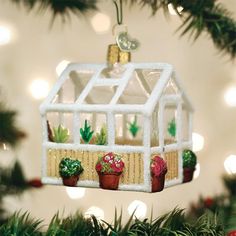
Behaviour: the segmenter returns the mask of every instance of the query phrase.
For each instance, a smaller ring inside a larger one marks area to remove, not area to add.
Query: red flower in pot
[[[151,167],[152,185],[152,192],[159,192],[163,190],[164,189],[165,177],[165,176],[167,172],[167,165],[165,161],[159,156],[156,156],[152,159],[151,163]]]
[[[122,156],[116,153],[109,152],[103,156],[99,156],[95,167],[97,172],[99,176],[99,183],[101,188],[106,189],[117,190],[119,185],[119,179],[121,174],[122,174],[124,167],[124,163],[122,159]]]

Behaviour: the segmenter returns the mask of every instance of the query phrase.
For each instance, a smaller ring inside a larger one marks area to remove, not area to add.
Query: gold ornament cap
[[[131,61],[131,53],[129,52],[121,51],[117,44],[111,44],[108,46],[107,59],[108,64],[112,65],[116,63],[125,64]]]

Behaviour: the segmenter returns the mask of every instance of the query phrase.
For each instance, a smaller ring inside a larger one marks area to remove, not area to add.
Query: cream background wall
[[[205,139],[205,148],[197,154],[201,167],[201,173],[199,178],[191,183],[170,188],[160,193],[151,194],[132,192],[115,192],[96,189],[86,189],[85,197],[78,200],[70,200],[65,191],[65,187],[45,186],[42,190],[25,193],[22,198],[18,199],[7,198],[6,203],[11,211],[18,209],[29,210],[33,216],[49,220],[58,210],[63,211],[67,214],[72,213],[79,209],[85,211],[91,206],[97,206],[103,209],[105,213],[105,219],[112,222],[115,207],[122,208],[124,216],[128,218],[127,207],[134,200],[140,200],[146,203],[148,208],[147,216],[150,216],[151,208],[156,216],[172,209],[176,206],[183,208],[187,207],[191,201],[195,201],[200,194],[206,196],[220,193],[224,190],[221,181],[221,176],[224,172],[223,163],[228,154],[236,153],[236,127],[235,123],[236,109],[228,107],[223,100],[224,91],[231,85],[236,85],[236,69],[235,62],[230,61],[229,57],[220,55],[207,35],[203,35],[194,43],[186,36],[179,39],[179,33],[174,33],[180,23],[178,16],[171,16],[167,20],[160,10],[155,17],[151,17],[151,11],[145,8],[140,11],[139,7],[130,8],[126,7],[124,14],[125,22],[128,26],[130,34],[141,41],[141,48],[133,56],[133,62],[167,62],[174,65],[195,107],[194,131],[203,135]],[[23,7],[19,9],[7,1],[2,1],[0,11],[0,24],[8,24],[14,31],[15,36],[13,42],[4,46],[0,46],[0,72],[1,100],[5,101],[12,107],[19,111],[19,122],[28,134],[28,138],[21,144],[16,152],[28,178],[40,176],[41,140],[41,127],[39,111],[39,106],[41,102],[32,98],[29,92],[29,86],[32,80],[39,77],[48,80],[51,87],[57,79],[55,68],[60,61],[65,59],[75,62],[96,63],[104,62],[106,57],[107,44],[115,42],[110,31],[104,34],[96,34],[90,23],[91,13],[85,17],[71,17],[71,22],[63,25],[58,18],[50,29],[51,14],[40,15],[35,12],[28,13]],[[113,25],[115,22],[115,13],[111,1],[102,0],[99,6],[102,12],[110,15]],[[236,2],[232,0],[224,0],[223,2],[236,17]],[[7,158],[1,152],[1,159]]]

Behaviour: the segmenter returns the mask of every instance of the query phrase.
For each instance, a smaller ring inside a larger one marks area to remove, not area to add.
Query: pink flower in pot
[[[114,190],[118,189],[120,175],[122,174],[125,165],[122,159],[122,156],[116,153],[115,153],[110,152],[103,156],[99,156],[95,168],[99,176],[99,183],[101,188],[106,189],[110,189]]]
[[[163,190],[164,189],[165,177],[165,176],[167,172],[167,165],[165,161],[159,156],[156,156],[152,159],[151,163],[151,167],[152,185],[152,192],[159,192]]]

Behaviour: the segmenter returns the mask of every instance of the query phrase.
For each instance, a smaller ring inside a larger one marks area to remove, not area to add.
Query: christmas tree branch
[[[17,161],[14,166],[11,168],[1,168],[0,166],[0,203],[2,199],[2,198],[7,195],[12,195],[19,194],[23,193],[24,190],[30,188],[30,187],[28,183],[25,178],[23,171],[20,164]]]
[[[183,20],[183,22],[179,29],[182,29],[182,35],[189,33],[194,36],[195,41],[204,31],[208,33],[216,47],[222,52],[230,54],[233,59],[236,54],[236,21],[233,19],[231,14],[222,4],[218,3],[214,0],[156,0],[152,1],[140,0],[131,0],[131,5],[138,4],[142,6],[147,6],[151,7],[153,15],[161,8],[163,8],[166,14],[168,11],[168,4],[172,4],[176,12]],[[183,9],[180,13],[178,10],[178,7],[182,7]]]
[[[82,213],[78,212],[75,214],[62,219],[58,213],[54,215],[46,231],[41,228],[42,221],[31,218],[29,213],[20,214],[19,212],[10,217],[7,221],[0,226],[0,235],[20,235],[49,236],[73,236],[77,235],[86,236],[90,235],[97,236],[108,236],[117,235],[124,236],[131,235],[135,236],[148,235],[162,236],[179,235],[201,235],[224,236],[225,234],[223,227],[219,221],[218,217],[210,213],[202,216],[193,224],[189,224],[188,220],[183,210],[175,209],[171,212],[153,220],[149,219],[139,220],[140,219],[133,220],[133,213],[129,219],[123,223],[122,214],[119,215],[115,214],[114,224],[103,221],[101,221],[94,216],[89,217],[85,217]]]
[[[213,42],[218,49],[223,52],[229,54],[234,58],[236,54],[236,22],[231,15],[223,5],[214,0],[154,0],[150,1],[144,0],[123,0],[133,5],[147,6],[151,8],[153,15],[162,7],[167,14],[168,10],[168,4],[172,4],[179,16],[183,19],[183,25],[179,28],[183,28],[182,34],[190,33],[190,35],[193,34],[196,40],[203,32],[208,32]],[[61,15],[64,19],[71,14],[85,13],[89,10],[96,10],[97,6],[98,0],[11,0],[12,2],[25,5],[30,10],[37,6],[40,10],[44,11],[48,9],[52,10],[54,19],[56,15]],[[177,9],[180,5],[183,9],[180,14]]]
[[[76,15],[85,13],[88,11],[97,9],[96,5],[98,1],[99,0],[11,0],[12,2],[17,4],[20,5],[24,5],[29,11],[37,7],[40,12],[44,12],[49,9],[53,12],[53,20],[57,15],[61,15],[63,20],[65,21],[67,16],[68,19],[71,13]]]
[[[7,143],[13,146],[17,144],[20,140],[26,136],[25,133],[17,128],[15,123],[16,115],[17,113],[14,111],[5,109],[1,103],[0,105],[0,142],[5,143]]]

